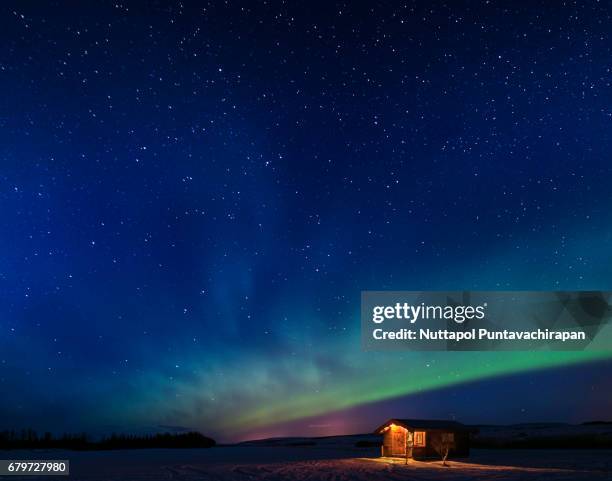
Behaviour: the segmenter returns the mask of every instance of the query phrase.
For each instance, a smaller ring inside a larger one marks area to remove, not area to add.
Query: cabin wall
[[[382,457],[391,456],[391,451],[392,453],[391,447],[392,443],[391,432],[392,431],[388,430],[383,433]]]
[[[382,456],[406,456],[406,440],[407,430],[400,426],[394,425],[384,432],[383,437]]]
[[[455,433],[455,449],[453,453],[453,457],[465,457],[469,456],[469,451],[470,437],[469,432],[461,432]]]
[[[425,447],[413,447],[412,450],[412,458],[417,459],[424,459],[428,457],[427,452],[427,448]]]
[[[452,432],[454,435],[454,446],[450,449],[448,458],[467,457],[469,454],[469,433],[461,431],[457,432],[434,430],[426,430],[426,446],[421,448],[413,448],[413,457],[417,459],[436,458],[442,458],[435,448],[436,442],[443,433],[448,433]]]

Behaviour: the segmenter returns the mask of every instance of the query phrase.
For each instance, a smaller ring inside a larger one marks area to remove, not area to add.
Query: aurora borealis
[[[2,218],[0,288],[0,427],[97,433],[197,429],[223,442],[276,435],[342,434],[372,429],[388,417],[452,417],[468,422],[586,421],[610,417],[612,405],[611,351],[508,353],[455,352],[373,353],[360,350],[359,301],[361,290],[495,289],[612,289],[611,143],[612,109],[610,7],[603,4],[432,2],[380,3],[215,2],[187,4],[154,1],[117,3],[9,2],[2,4],[0,194]]]

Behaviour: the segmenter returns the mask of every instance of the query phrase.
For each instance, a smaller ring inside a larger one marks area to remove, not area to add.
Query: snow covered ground
[[[339,481],[348,480],[365,481],[388,480],[453,480],[492,479],[500,481],[513,480],[612,480],[612,450],[474,450],[468,460],[450,462],[451,467],[443,467],[440,462],[411,462],[406,466],[403,460],[388,460],[377,458],[378,449],[363,448],[303,446],[281,447],[238,446],[187,450],[145,450],[92,452],[42,451],[34,452],[0,451],[0,459],[70,459],[70,480],[146,481],[167,480],[189,481],[202,480],[256,480]],[[10,480],[42,478],[11,476]],[[62,477],[48,477],[57,481]]]

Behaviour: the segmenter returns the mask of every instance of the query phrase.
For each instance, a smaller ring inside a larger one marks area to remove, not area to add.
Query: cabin
[[[391,419],[376,429],[375,434],[383,435],[383,443],[381,447],[381,456],[386,457],[396,457],[420,459],[435,458],[444,458],[444,451],[447,450],[448,457],[467,457],[469,453],[469,446],[470,428],[458,422],[441,420]]]

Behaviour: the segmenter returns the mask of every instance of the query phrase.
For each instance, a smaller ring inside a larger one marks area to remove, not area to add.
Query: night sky
[[[612,354],[604,352],[508,353],[364,353],[359,340],[360,290],[491,289],[612,289],[612,163],[612,70],[611,7],[603,2],[401,2],[196,2],[189,4],[154,2],[65,2],[4,2],[0,8],[0,217],[0,429],[11,428],[99,433],[194,429],[225,441],[272,435],[314,435],[368,431],[392,416],[453,418],[466,422],[585,421],[609,417],[612,407]]]

